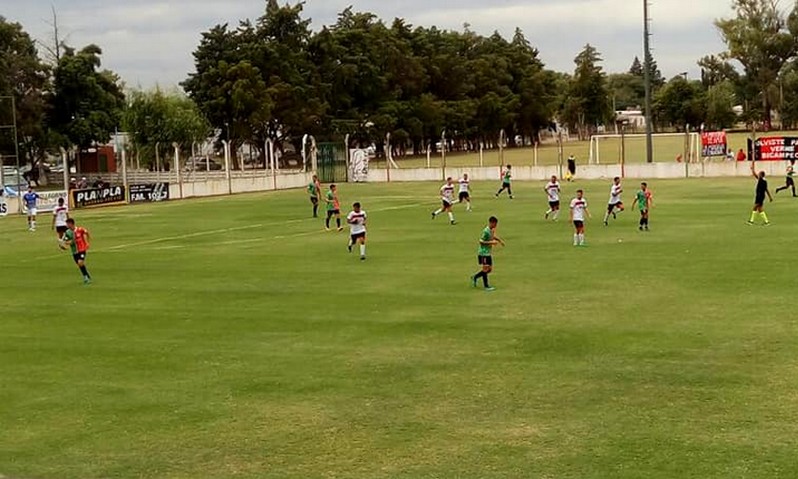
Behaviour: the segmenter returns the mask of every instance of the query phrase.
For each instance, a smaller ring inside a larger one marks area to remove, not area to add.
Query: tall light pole
[[[653,163],[652,115],[651,114],[652,107],[651,76],[650,34],[649,29],[650,21],[648,9],[649,5],[648,0],[643,0],[644,28],[644,72],[645,94],[645,110],[646,132],[646,162]]]

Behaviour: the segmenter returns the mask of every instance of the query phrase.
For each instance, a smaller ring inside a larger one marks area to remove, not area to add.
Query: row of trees
[[[413,26],[398,18],[388,25],[372,14],[345,9],[334,24],[312,32],[301,3],[281,5],[275,0],[267,0],[263,16],[242,22],[235,28],[220,24],[205,32],[194,54],[195,70],[182,85],[188,97],[178,93],[127,91],[114,73],[101,69],[101,50],[93,44],[77,51],[56,41],[50,58],[42,61],[32,40],[19,25],[0,19],[0,96],[15,96],[22,149],[30,162],[49,148],[72,145],[83,147],[105,142],[116,127],[128,131],[140,151],[161,143],[198,141],[215,131],[218,138],[261,145],[269,138],[296,142],[307,132],[321,139],[349,134],[363,142],[378,142],[389,132],[397,146],[418,153],[445,133],[460,145],[495,144],[502,129],[511,144],[518,138],[533,139],[542,130],[559,123],[584,136],[615,120],[614,111],[643,105],[645,63],[635,58],[628,72],[611,74],[604,72],[600,53],[589,44],[576,56],[573,73],[561,73],[547,69],[520,29],[508,40],[497,33],[482,37],[467,26],[460,32]],[[731,106],[744,105],[744,121],[769,125],[774,107],[786,125],[798,124],[798,15],[795,10],[783,13],[772,0],[734,0],[736,16],[716,22],[729,50],[700,59],[701,79],[678,76],[665,81],[652,58],[648,59],[655,94],[652,114],[658,127],[708,126],[714,128],[729,127],[738,120]]]

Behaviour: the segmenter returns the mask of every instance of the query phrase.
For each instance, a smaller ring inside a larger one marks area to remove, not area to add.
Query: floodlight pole
[[[644,72],[645,94],[645,110],[646,132],[646,163],[653,163],[652,117],[651,112],[652,107],[651,74],[650,30],[649,29],[650,21],[648,9],[649,5],[648,0],[643,0],[644,28]]]

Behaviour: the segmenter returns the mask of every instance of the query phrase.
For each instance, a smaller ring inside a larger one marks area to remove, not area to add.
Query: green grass
[[[84,288],[69,255],[58,252],[50,231],[26,232],[21,218],[2,218],[0,259],[5,277],[0,314],[0,473],[15,478],[522,478],[789,478],[798,477],[798,325],[794,312],[791,258],[798,232],[798,203],[785,195],[768,207],[773,227],[746,227],[754,182],[733,179],[656,181],[651,233],[638,233],[635,212],[628,211],[606,229],[599,224],[610,186],[602,182],[583,183],[594,214],[587,231],[588,249],[573,249],[568,222],[544,223],[542,183],[517,183],[515,201],[491,197],[496,184],[476,184],[474,214],[457,209],[458,226],[428,219],[436,203],[437,184],[342,185],[343,203],[361,200],[369,214],[369,261],[345,253],[346,234],[324,233],[319,221],[309,219],[305,193],[294,191],[77,212],[78,222],[90,228],[96,240],[88,262],[96,283]],[[476,271],[476,239],[490,213],[500,217],[499,233],[508,243],[495,254],[494,294],[471,288],[467,276]],[[634,184],[628,181],[626,199],[629,204]],[[566,185],[568,199],[577,185]]]
[[[655,137],[653,144],[654,162],[673,162],[678,155],[684,155],[684,137]],[[620,139],[602,139],[599,143],[599,159],[602,164],[616,164],[620,162]],[[534,164],[534,150],[528,147],[523,148],[509,148],[504,150],[504,164],[522,165],[529,166]],[[590,151],[590,141],[570,141],[563,144],[563,162],[571,154],[576,156],[578,164],[584,165],[588,162]],[[633,163],[645,162],[645,137],[635,137],[625,139],[626,162]],[[556,165],[559,161],[558,149],[555,143],[545,143],[538,148],[537,165]],[[479,153],[447,153],[447,166],[455,167],[479,165]],[[747,143],[748,133],[729,133],[728,138],[728,145],[735,153],[741,148],[747,152]],[[425,167],[427,162],[425,157],[397,158],[399,166],[405,168],[416,168]],[[503,163],[497,150],[485,150],[483,154],[483,166],[497,166]],[[430,157],[432,167],[441,167],[442,160],[439,153]],[[385,162],[381,160],[371,160],[370,168],[385,168]],[[792,132],[769,132],[768,136],[784,135],[796,135]],[[721,157],[713,161],[723,161]],[[766,135],[759,132],[758,136]]]

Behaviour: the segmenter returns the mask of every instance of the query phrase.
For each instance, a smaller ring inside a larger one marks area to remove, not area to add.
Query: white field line
[[[214,230],[209,230],[158,238],[150,240],[112,246],[105,249],[92,250],[92,253],[115,253],[125,249],[151,245],[166,242],[193,238],[202,236],[242,231],[270,226],[278,226],[315,221],[320,221],[320,218],[304,218],[306,219],[289,220],[281,222],[254,224]],[[271,237],[263,237],[217,243],[225,245],[252,243],[265,240],[284,239],[311,235],[325,232],[316,230],[290,235],[279,235]],[[408,209],[422,206],[427,203],[414,203],[410,204],[375,209],[369,211],[380,212]],[[25,263],[61,257],[63,253],[33,258],[21,262]],[[186,245],[176,245],[172,246],[164,246],[152,249],[160,250],[181,249]]]

